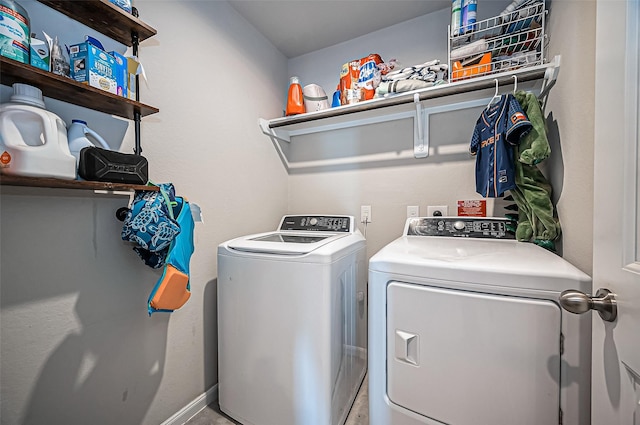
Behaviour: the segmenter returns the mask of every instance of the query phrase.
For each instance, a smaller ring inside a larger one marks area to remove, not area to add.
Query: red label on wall
[[[457,203],[458,216],[482,217],[486,217],[486,200],[458,200]]]

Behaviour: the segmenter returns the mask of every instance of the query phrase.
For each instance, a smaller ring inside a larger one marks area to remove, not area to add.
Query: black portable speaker
[[[140,155],[122,153],[95,147],[85,147],[80,152],[78,172],[79,176],[85,180],[94,181],[108,182],[145,185],[148,181],[148,162],[146,158]]]

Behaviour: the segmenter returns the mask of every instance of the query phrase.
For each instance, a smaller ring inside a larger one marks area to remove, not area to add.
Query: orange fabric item
[[[453,81],[470,78],[474,76],[482,75],[491,72],[491,53],[485,53],[479,59],[475,58],[472,61],[466,60],[463,65],[460,60],[453,63],[452,78]]]
[[[183,273],[171,265],[167,265],[164,274],[162,278],[162,282],[150,303],[153,308],[161,310],[174,310],[178,309],[184,305],[190,297],[190,293],[187,289],[187,285],[189,280],[189,276]]]

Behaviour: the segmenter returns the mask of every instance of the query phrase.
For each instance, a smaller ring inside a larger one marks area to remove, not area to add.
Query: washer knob
[[[463,230],[465,227],[465,223],[462,221],[458,220],[453,223],[453,227],[457,230]]]
[[[315,226],[318,222],[319,221],[315,218],[311,218],[309,222],[312,226]]]

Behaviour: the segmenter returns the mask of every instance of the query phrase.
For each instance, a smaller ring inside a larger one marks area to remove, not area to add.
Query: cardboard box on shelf
[[[115,71],[115,76],[117,88],[117,94],[124,97],[128,97],[127,90],[128,92],[128,59],[124,56],[116,51],[112,51],[108,53],[113,56],[116,62]]]
[[[132,5],[130,0],[108,0],[112,3],[129,13],[132,13]]]
[[[129,99],[136,100],[136,95],[138,88],[136,82],[136,77],[140,72],[140,64],[135,58],[131,57],[127,57],[128,79],[127,88],[128,86],[127,95]]]
[[[78,81],[117,95],[116,68],[116,61],[114,57],[95,46],[86,40],[85,42],[70,46],[71,74],[74,80]]]
[[[32,37],[30,45],[30,63],[31,65],[46,71],[50,71],[50,56],[48,44],[44,40],[40,40],[36,38]]]

